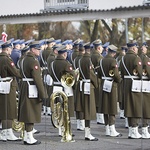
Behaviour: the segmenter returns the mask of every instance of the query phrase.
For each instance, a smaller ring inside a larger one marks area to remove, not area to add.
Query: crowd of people
[[[98,139],[91,134],[90,120],[96,120],[98,124],[105,124],[105,135],[112,137],[119,137],[123,135],[117,131],[115,125],[116,116],[118,113],[118,105],[119,103],[120,117],[126,120],[125,126],[129,128],[128,138],[138,139],[140,138],[149,139],[150,135],[148,131],[150,114],[149,109],[150,104],[149,100],[150,88],[149,84],[150,76],[150,60],[147,54],[147,49],[148,45],[145,41],[140,48],[137,42],[134,40],[128,43],[120,49],[114,45],[108,42],[104,44],[99,38],[92,42],[84,42],[82,39],[61,41],[61,39],[50,38],[38,41],[34,40],[28,40],[28,41],[17,39],[18,40],[11,39],[5,42],[0,41],[0,114],[0,118],[2,126],[2,130],[0,134],[0,140],[5,141],[9,140],[13,141],[20,140],[13,132],[12,125],[13,120],[16,119],[20,122],[23,122],[25,126],[23,141],[25,145],[36,145],[42,143],[34,138],[34,133],[39,131],[34,130],[34,123],[41,123],[41,113],[44,115],[52,115],[50,98],[53,93],[59,91],[65,92],[68,99],[68,110],[69,118],[76,117],[77,125],[77,130],[85,131],[85,140],[94,141],[98,141]],[[64,86],[61,80],[62,76],[67,73],[70,74],[73,78],[75,82],[72,86]],[[142,134],[138,133],[139,122],[142,121]],[[63,129],[60,125],[58,134],[62,137]],[[16,103],[16,93],[19,93],[18,109]],[[78,69],[79,74],[75,73]]]

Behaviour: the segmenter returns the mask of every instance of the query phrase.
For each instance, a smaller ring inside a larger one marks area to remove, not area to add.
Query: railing
[[[89,6],[89,0],[44,0],[44,8],[45,10],[52,9],[63,9],[70,8],[68,9],[75,8],[88,8]]]

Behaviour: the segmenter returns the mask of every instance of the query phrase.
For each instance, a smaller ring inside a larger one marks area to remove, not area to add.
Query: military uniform
[[[150,93],[143,88],[147,88],[143,86],[145,85],[142,85],[142,89],[144,89],[143,93],[142,102],[143,105],[141,106],[143,106],[142,111],[143,115],[142,124],[142,138],[147,139],[149,139],[150,137],[150,135],[148,131],[149,122],[150,116],[150,108],[149,110],[150,103],[149,99],[150,97]],[[146,42],[145,41],[142,45],[142,55],[141,53],[140,57],[142,61],[143,76],[142,77],[143,83],[147,81],[148,83],[150,79],[150,59],[147,55],[147,48],[148,46]]]
[[[83,116],[82,105],[81,101],[82,103],[82,91],[80,89],[80,82],[82,82],[82,78],[80,77],[79,76],[79,81],[77,81],[76,86],[74,91],[75,103],[76,118],[77,120],[77,130],[84,130],[85,126],[85,120],[82,118],[84,118]],[[73,65],[74,63],[74,67],[75,69],[79,68],[79,60],[82,58],[85,51],[83,45],[80,45],[79,50],[79,54],[74,60]]]
[[[106,130],[106,135],[111,136],[120,136],[121,134],[116,131],[115,128],[115,115],[117,115],[117,103],[118,99],[117,90],[117,82],[118,84],[121,80],[121,78],[119,74],[117,63],[114,57],[117,49],[117,47],[113,45],[109,45],[111,46],[108,46],[108,53],[100,62],[100,66],[98,70],[98,75],[102,80],[102,84],[101,88],[102,94],[102,100],[101,111],[104,115],[105,124]],[[104,81],[106,81],[108,80],[112,81],[112,87],[111,91],[108,92],[103,89],[104,83]],[[110,71],[112,71],[112,74],[110,74]]]
[[[2,120],[2,131],[0,136],[0,140],[6,141],[8,140],[15,141],[19,139],[13,134],[12,127],[12,121],[13,119],[17,119],[17,107],[16,94],[17,84],[16,77],[21,78],[21,76],[19,70],[17,70],[13,61],[9,56],[12,50],[11,43],[10,41],[3,43],[2,47],[2,51],[0,54],[0,79],[1,83],[6,82],[6,81],[11,82],[10,85],[10,90],[9,94],[1,93],[0,94],[0,120]],[[3,90],[2,88],[1,90]]]
[[[128,117],[129,129],[129,138],[141,138],[141,136],[138,132],[137,127],[138,129],[138,118],[141,118],[142,116],[142,93],[140,92],[133,92],[131,91],[132,83],[132,78],[135,80],[141,80],[142,76],[142,65],[140,57],[137,55],[136,51],[138,50],[137,47],[137,43],[135,42],[131,43],[128,43],[127,45],[129,50],[121,61],[120,64],[121,75],[124,81],[124,95],[123,95],[125,100],[124,105],[125,116]],[[125,65],[128,71],[127,73],[127,70],[126,72]],[[125,66],[123,64],[124,61]]]
[[[80,75],[82,79],[82,102],[81,100],[82,106],[82,111],[84,116],[85,122],[85,140],[95,141],[99,140],[98,139],[92,136],[90,130],[90,120],[95,120],[96,118],[96,108],[95,101],[94,88],[97,88],[98,84],[97,86],[96,74],[95,76],[93,65],[91,61],[90,54],[90,44],[89,42],[84,44],[85,52],[85,53],[81,59],[79,61],[79,65]],[[85,94],[85,87],[88,86],[86,91],[88,91]]]
[[[67,60],[65,60],[62,56],[58,55],[56,59],[54,61],[53,65],[54,71],[60,83],[61,79],[62,75],[63,75],[68,72],[69,73],[74,75],[75,77],[72,66]],[[72,117],[74,116],[74,99],[72,95],[70,98],[69,96],[68,104],[69,112],[69,116]],[[54,84],[55,86],[55,82],[58,82],[53,73],[51,69],[50,70],[50,74],[53,79]],[[61,87],[61,82],[60,85]]]
[[[35,53],[39,52],[40,46],[38,41],[33,41],[35,42],[31,43],[30,48],[32,51],[28,52],[21,62],[21,66],[20,70],[22,74],[23,79],[22,80],[20,83],[20,93],[19,102],[18,119],[20,122],[24,122],[25,124],[25,130],[24,135],[25,133],[24,140],[24,144],[32,145],[39,144],[40,144],[40,142],[34,139],[33,136],[33,131],[32,133],[34,123],[40,123],[41,121],[41,112],[42,100],[48,97],[47,94],[47,92],[45,91],[42,79],[41,72],[40,64],[39,63],[36,56],[35,57]],[[31,85],[36,85],[38,96],[33,98],[29,98],[29,87],[28,83]]]
[[[15,119],[17,118],[17,114],[16,99],[16,90],[17,86],[16,77],[21,77],[19,70],[17,70],[12,59],[4,52],[3,52],[1,53],[0,54],[0,77],[3,78],[11,77],[13,79],[11,83],[10,92],[9,94],[0,94],[0,119],[3,120],[8,120],[6,119],[10,120]],[[8,79],[8,81],[10,80],[12,79]]]
[[[41,54],[40,59],[41,57],[40,62],[40,63],[42,70],[42,76],[44,84],[47,90],[48,95],[49,93],[49,97],[44,101],[43,104],[43,113],[45,116],[46,112],[47,110],[47,115],[51,115],[50,102],[49,98],[50,97],[49,90],[49,85],[48,87],[46,80],[45,82],[46,78],[47,74],[48,76],[48,69],[47,60],[48,56],[52,53],[52,48],[48,47],[48,48],[42,51]]]
[[[12,50],[11,57],[15,65],[17,66],[17,63],[19,59],[21,56],[21,52],[18,46],[18,49],[15,48]],[[20,45],[20,40],[15,40],[14,42],[13,40],[13,45],[16,46],[16,45]]]
[[[96,106],[96,111],[97,115],[96,113],[97,120],[97,124],[104,124],[104,118],[102,113],[100,113],[101,101],[102,93],[100,91],[101,83],[101,79],[97,77],[98,87],[94,89],[95,94]],[[101,55],[101,54],[103,50],[102,45],[102,44],[101,40],[97,39],[99,40],[95,40],[93,43],[94,47],[93,53],[91,55],[91,59],[92,63],[94,66],[94,68],[98,67],[99,65],[100,60],[104,57]],[[97,73],[95,69],[95,73],[97,76]]]

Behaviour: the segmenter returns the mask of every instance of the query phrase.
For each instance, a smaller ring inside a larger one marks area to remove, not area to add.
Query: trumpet
[[[133,71],[133,75],[137,76],[138,74],[137,70],[135,68]]]
[[[113,77],[114,75],[114,71],[112,70],[109,71],[109,76]]]

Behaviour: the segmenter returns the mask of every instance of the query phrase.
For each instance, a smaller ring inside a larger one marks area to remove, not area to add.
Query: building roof
[[[140,6],[126,7],[119,7],[112,9],[103,10],[85,9],[69,9],[57,10],[53,10],[45,11],[37,13],[21,14],[8,15],[4,15],[0,16],[0,23],[10,24],[27,23],[47,22],[66,21],[70,21],[89,20],[97,19],[114,18],[122,18],[145,17],[149,17],[150,11],[150,5],[138,5]]]

